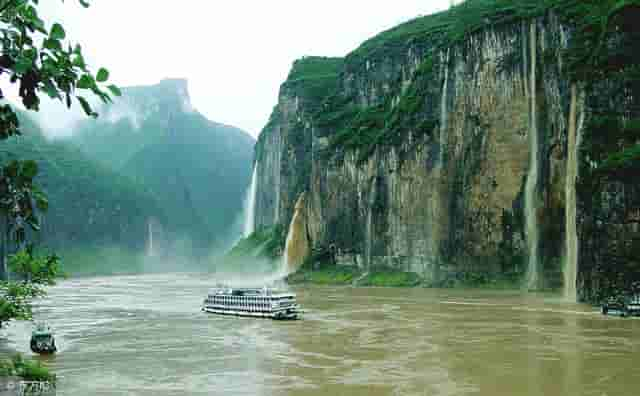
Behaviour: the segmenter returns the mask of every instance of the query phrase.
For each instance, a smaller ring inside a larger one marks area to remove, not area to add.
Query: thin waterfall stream
[[[258,170],[258,163],[256,162],[253,171],[250,186],[245,199],[244,210],[244,215],[245,217],[243,225],[244,226],[243,233],[243,237],[247,238],[253,233],[255,232],[255,211],[257,190]]]
[[[147,257],[151,257],[155,256],[154,246],[153,231],[153,226],[152,221],[150,218],[148,221],[148,244]]]
[[[566,196],[566,212],[565,216],[566,226],[566,245],[564,269],[564,290],[566,299],[573,302],[577,301],[577,285],[579,242],[577,237],[576,204],[576,183],[578,175],[578,152],[581,141],[581,132],[584,114],[582,111],[578,120],[578,90],[576,84],[571,85],[571,101],[569,121],[567,157],[567,168],[565,192]]]
[[[539,289],[540,285],[540,273],[538,253],[539,238],[537,212],[537,190],[539,174],[538,154],[538,134],[537,117],[536,76],[537,44],[537,30],[535,20],[530,25],[530,58],[531,63],[530,72],[530,129],[529,133],[530,153],[530,164],[526,183],[525,192],[526,235],[529,252],[528,263],[527,288],[531,290]]]

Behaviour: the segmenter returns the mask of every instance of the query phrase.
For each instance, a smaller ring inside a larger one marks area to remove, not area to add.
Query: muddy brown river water
[[[58,395],[369,395],[470,395],[493,396],[535,395],[555,396],[578,395],[609,396],[640,395],[640,320],[603,317],[591,306],[564,303],[557,297],[500,291],[310,287],[295,288],[301,303],[309,311],[301,321],[289,322],[221,317],[200,313],[199,306],[212,282],[208,275],[169,274],[67,280],[52,288],[47,299],[39,303],[35,317],[49,322],[57,332],[60,353],[46,362],[60,377]],[[2,331],[1,356],[18,350],[27,354],[31,325],[17,323]]]

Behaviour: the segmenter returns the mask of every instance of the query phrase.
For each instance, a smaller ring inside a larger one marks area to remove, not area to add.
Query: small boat
[[[301,315],[302,311],[296,301],[296,295],[293,293],[270,288],[239,288],[217,287],[209,291],[207,298],[203,301],[202,311],[209,313],[224,315],[265,318],[280,320],[289,320],[298,319]]]
[[[602,306],[601,311],[603,315],[607,315],[614,314],[623,317],[636,316],[640,316],[640,294],[633,295],[619,295],[608,298]]]
[[[44,323],[38,323],[32,333],[30,344],[30,348],[34,353],[43,354],[51,354],[56,353],[57,349],[52,329]]]

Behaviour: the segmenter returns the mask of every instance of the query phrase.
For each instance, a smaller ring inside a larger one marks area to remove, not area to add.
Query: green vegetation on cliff
[[[440,82],[435,74],[442,68],[440,52],[461,42],[472,34],[488,28],[493,29],[553,13],[576,30],[566,54],[567,59],[565,72],[576,80],[589,83],[611,77],[611,73],[630,72],[629,66],[638,64],[640,53],[637,49],[638,37],[632,21],[638,18],[640,2],[636,0],[468,0],[444,12],[415,19],[384,32],[367,41],[344,59],[344,70],[349,73],[358,73],[376,63],[395,57],[404,57],[410,49],[425,53],[424,60],[416,72],[408,89],[397,99],[395,95],[396,89],[368,107],[361,107],[353,95],[341,89],[328,96],[316,118],[316,123],[331,134],[331,149],[359,150],[360,161],[366,160],[377,146],[400,146],[405,140],[406,133],[410,131],[417,135],[432,133],[438,126],[438,116],[427,112],[425,98],[442,95],[438,89]],[[523,60],[516,58],[501,60],[501,68],[512,67]],[[634,66],[633,73],[638,74]]]
[[[304,100],[312,104],[317,104],[329,94],[334,91],[337,87],[338,76],[342,69],[344,58],[314,57],[305,57],[295,61],[287,79],[282,88],[296,91]]]
[[[248,237],[239,241],[227,255],[230,258],[257,257],[261,257],[273,260],[281,256],[285,246],[286,238],[286,233],[283,226],[277,224],[277,226],[259,229]]]
[[[631,7],[640,5],[637,0],[467,0],[462,3],[446,11],[414,19],[386,31],[366,41],[346,58],[345,62],[349,65],[355,65],[400,54],[406,51],[410,46],[424,43],[437,49],[443,49],[463,40],[470,35],[487,28],[494,28],[544,15],[552,11],[578,28],[582,34],[575,43],[586,51],[582,60],[593,55],[599,44],[586,42],[586,35],[599,38],[613,27],[608,24],[615,16],[625,12]],[[594,44],[597,46],[588,48],[588,44]]]
[[[358,281],[358,286],[385,287],[413,287],[421,284],[422,280],[418,274],[411,272],[406,272],[386,270],[382,270],[380,271],[374,271],[368,274]]]
[[[608,242],[595,241],[594,245],[614,247],[616,261],[598,259],[615,270],[607,274],[606,278],[638,278],[638,239],[629,235],[629,230],[637,224],[636,181],[640,174],[638,132],[640,42],[637,21],[640,16],[640,0],[468,0],[448,11],[416,19],[384,32],[368,41],[345,58],[338,75],[337,88],[317,103],[307,106],[302,97],[296,118],[275,112],[257,147],[257,158],[261,159],[265,137],[274,131],[280,132],[277,161],[286,165],[293,151],[311,150],[305,139],[313,133],[314,156],[299,155],[306,161],[315,161],[317,153],[329,142],[326,152],[332,160],[318,163],[330,170],[318,169],[310,183],[320,197],[332,202],[324,215],[346,218],[337,207],[346,205],[344,197],[356,202],[355,196],[330,189],[346,178],[341,166],[342,152],[357,152],[360,161],[366,160],[378,148],[404,148],[417,143],[414,137],[428,139],[439,129],[442,106],[457,122],[455,149],[463,153],[485,147],[486,131],[493,125],[484,123],[481,116],[491,112],[491,102],[479,108],[480,113],[456,114],[456,110],[442,105],[444,86],[454,95],[457,104],[476,100],[465,95],[465,74],[474,74],[476,65],[489,73],[486,77],[490,84],[516,81],[522,89],[517,100],[527,101],[528,81],[531,62],[527,47],[533,43],[538,49],[535,85],[542,91],[538,105],[540,122],[548,125],[540,139],[541,156],[544,160],[539,177],[541,204],[550,209],[540,224],[543,235],[554,236],[543,242],[544,267],[559,273],[562,244],[568,226],[563,223],[566,203],[561,192],[552,191],[562,183],[564,169],[557,169],[553,160],[567,158],[566,125],[561,121],[569,115],[569,92],[575,82],[579,96],[585,93],[585,118],[578,121],[582,132],[578,232],[582,234],[584,213],[601,206],[589,221],[599,225],[588,232],[604,234],[605,229],[617,229],[618,234]],[[517,189],[518,181],[506,177],[502,180],[485,179],[493,186],[481,186],[470,180],[482,165],[481,154],[459,156],[466,166],[453,166],[446,178],[452,185],[451,198],[446,204],[455,215],[451,235],[464,227],[474,229],[468,233],[502,228],[505,244],[496,248],[505,264],[492,266],[496,272],[506,273],[516,266],[510,256],[521,253],[518,232],[523,211],[522,196],[505,206],[502,222],[494,213],[481,213],[467,206],[467,192],[480,187],[489,199],[497,188]],[[517,287],[521,273],[493,279],[482,275],[482,271],[456,270],[458,277],[446,278],[441,286]],[[340,218],[326,220],[331,236],[315,242],[345,246],[360,238],[342,235],[368,232],[362,224],[344,226]],[[344,281],[351,275],[338,271],[323,269],[303,271],[295,276],[323,282]],[[297,179],[307,171],[292,171],[284,167],[279,176],[286,179],[281,192],[284,197],[297,189]],[[437,138],[420,147],[434,150],[426,153],[426,165],[439,154],[451,155]],[[396,171],[381,149],[380,162],[367,169],[372,174]],[[519,107],[512,118],[524,118],[518,134],[524,136],[532,118],[525,106]],[[602,253],[590,249],[589,242],[581,252],[581,264]],[[452,244],[442,250],[467,248],[457,236],[450,235]],[[387,231],[386,218],[376,219],[374,214],[371,224]],[[388,241],[375,230],[373,239],[388,247]],[[461,67],[460,58],[482,55]],[[517,166],[498,164],[514,170],[523,164],[521,160],[513,159]],[[487,225],[477,225],[476,215],[487,221]],[[358,194],[367,190],[366,180],[358,189]],[[375,207],[375,203],[365,202],[366,210]],[[447,70],[450,84],[442,84]],[[530,36],[535,22],[537,37]],[[490,204],[472,203],[484,209]],[[554,186],[549,185],[549,178],[557,179]],[[580,276],[590,269],[583,265]],[[348,248],[361,249],[356,242]],[[508,215],[516,220],[504,221]],[[498,152],[511,150],[498,147]],[[619,208],[633,208],[626,212]]]
[[[420,286],[424,280],[416,273],[399,271],[388,269],[381,269],[365,272],[356,267],[350,266],[322,265],[311,268],[311,265],[306,265],[297,272],[287,277],[287,282],[291,284],[311,284],[341,286],[376,287],[413,287]]]
[[[338,79],[343,67],[344,58],[319,57],[309,56],[296,60],[293,64],[287,79],[281,86],[281,93],[287,92],[290,95],[294,95],[298,97],[312,113],[319,111],[324,99],[338,88]],[[272,128],[281,120],[281,111],[277,105],[271,113],[270,118],[259,137],[255,147],[255,158],[257,162],[261,161],[264,150],[265,141],[272,132]]]
[[[325,266],[325,267],[319,269],[313,270],[308,267],[303,268],[297,272],[288,276],[287,282],[291,284],[303,284],[305,283],[321,285],[326,285],[343,286],[352,285],[355,280],[362,274],[356,267],[349,267]]]
[[[331,137],[331,149],[341,148],[359,150],[359,160],[364,161],[371,155],[377,146],[390,145],[397,146],[401,145],[409,132],[413,132],[414,136],[425,135],[431,135],[439,125],[439,120],[436,114],[426,106],[424,98],[430,95],[436,96],[440,93],[439,86],[431,76],[436,65],[434,60],[431,56],[424,59],[413,76],[413,82],[400,97],[396,104],[396,97],[389,95],[385,97],[382,104],[357,110],[353,104],[344,104],[345,100],[340,98],[339,94],[328,99],[326,103],[324,112],[318,115],[318,124],[324,127],[339,131]]]

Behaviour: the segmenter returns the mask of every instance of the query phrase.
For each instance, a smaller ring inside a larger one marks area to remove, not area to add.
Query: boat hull
[[[211,307],[203,307],[202,311],[207,313],[228,316],[259,318],[278,320],[294,320],[299,319],[300,315],[296,310],[286,310],[271,312],[257,312],[237,310],[219,309]]]
[[[36,340],[32,339],[30,342],[30,347],[31,351],[37,354],[44,355],[49,355],[57,353],[57,348],[53,339],[46,342]]]

